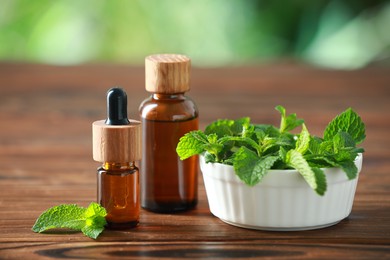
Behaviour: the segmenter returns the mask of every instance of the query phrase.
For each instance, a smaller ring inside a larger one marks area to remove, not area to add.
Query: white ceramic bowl
[[[324,196],[317,195],[308,185],[300,174],[295,170],[270,170],[259,184],[249,187],[237,177],[232,166],[216,163],[206,163],[201,155],[200,163],[211,213],[225,222],[229,224],[246,228],[266,230],[285,231],[316,229],[334,225],[349,215],[351,211],[358,179],[348,180],[345,173],[340,168],[331,168],[323,169],[326,175],[327,183],[327,190]],[[355,161],[359,174],[362,166],[362,156],[360,153]]]

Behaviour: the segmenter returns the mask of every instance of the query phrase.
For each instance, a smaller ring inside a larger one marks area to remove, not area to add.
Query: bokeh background
[[[326,67],[341,69],[355,69],[371,65],[390,66],[390,1],[380,0],[288,0],[125,0],[0,0],[0,61],[69,65],[85,63],[120,63],[143,66],[144,57],[153,53],[182,53],[190,56],[195,66],[206,67],[233,66],[291,60]]]

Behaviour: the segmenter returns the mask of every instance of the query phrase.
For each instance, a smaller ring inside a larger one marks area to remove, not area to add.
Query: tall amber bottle
[[[111,88],[107,94],[107,102],[108,118],[105,120],[95,121],[93,124],[93,159],[103,164],[97,169],[97,200],[107,211],[106,219],[108,228],[117,229],[127,229],[137,226],[139,221],[140,207],[139,171],[135,164],[135,162],[141,159],[141,125],[139,121],[131,120],[127,119],[127,97],[125,92],[119,88]]]
[[[140,113],[143,134],[142,141],[143,147],[141,169],[141,206],[146,209],[155,212],[167,213],[187,210],[192,208],[197,204],[198,168],[198,158],[194,157],[181,161],[176,152],[176,147],[181,137],[188,132],[198,129],[198,110],[194,102],[183,93],[190,90],[190,69],[191,63],[189,58],[183,55],[169,54],[147,56],[145,60],[146,80],[146,90],[152,93],[150,97],[143,101],[140,107]]]

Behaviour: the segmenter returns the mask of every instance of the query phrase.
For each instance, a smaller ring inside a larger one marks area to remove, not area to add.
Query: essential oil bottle
[[[103,163],[97,170],[97,200],[107,211],[106,219],[108,228],[115,229],[127,229],[137,226],[139,222],[140,204],[139,170],[136,166],[136,162],[141,159],[141,122],[127,119],[127,96],[124,90],[120,88],[112,88],[107,93],[107,119],[94,122],[92,126],[93,132],[93,156],[94,160]]]
[[[154,212],[169,213],[188,210],[194,207],[197,203],[198,173],[199,169],[197,156],[192,157],[183,161],[180,160],[176,152],[176,148],[180,138],[190,131],[198,129],[198,110],[195,104],[185,93],[190,90],[190,69],[191,63],[189,58],[183,55],[169,54],[147,56],[145,60],[146,78],[146,90],[151,93],[150,97],[143,101],[140,107],[140,113],[143,134],[142,141],[143,150],[142,155],[143,160],[141,164],[141,207]]]

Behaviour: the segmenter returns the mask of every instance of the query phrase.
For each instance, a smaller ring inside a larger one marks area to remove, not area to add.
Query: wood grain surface
[[[190,96],[194,99],[200,110],[200,125],[202,130],[206,124],[219,118],[237,118],[250,115],[253,122],[279,124],[279,115],[273,108],[279,104],[285,106],[288,112],[296,112],[300,118],[304,118],[311,133],[320,135],[328,122],[336,115],[351,106],[362,116],[367,128],[367,137],[363,145],[366,150],[363,166],[351,215],[337,225],[319,230],[296,232],[271,232],[242,229],[225,224],[210,214],[203,184],[200,175],[199,204],[195,210],[177,214],[157,214],[141,211],[140,227],[129,231],[106,231],[95,241],[77,232],[57,230],[42,234],[32,233],[31,228],[39,214],[49,207],[65,203],[75,203],[85,206],[96,199],[96,168],[100,165],[92,160],[92,122],[105,118],[105,97],[107,89],[114,86],[121,86],[128,92],[129,118],[138,119],[138,105],[149,95],[144,88],[144,69],[118,65],[87,65],[72,67],[61,67],[44,65],[0,63],[0,259],[48,259],[52,258],[89,259],[105,258],[112,259],[145,257],[155,259],[175,258],[179,259],[224,258],[231,259],[265,257],[276,259],[390,259],[390,68],[372,68],[355,71],[336,71],[313,68],[297,64],[277,64],[249,67],[202,69],[192,68]]]

